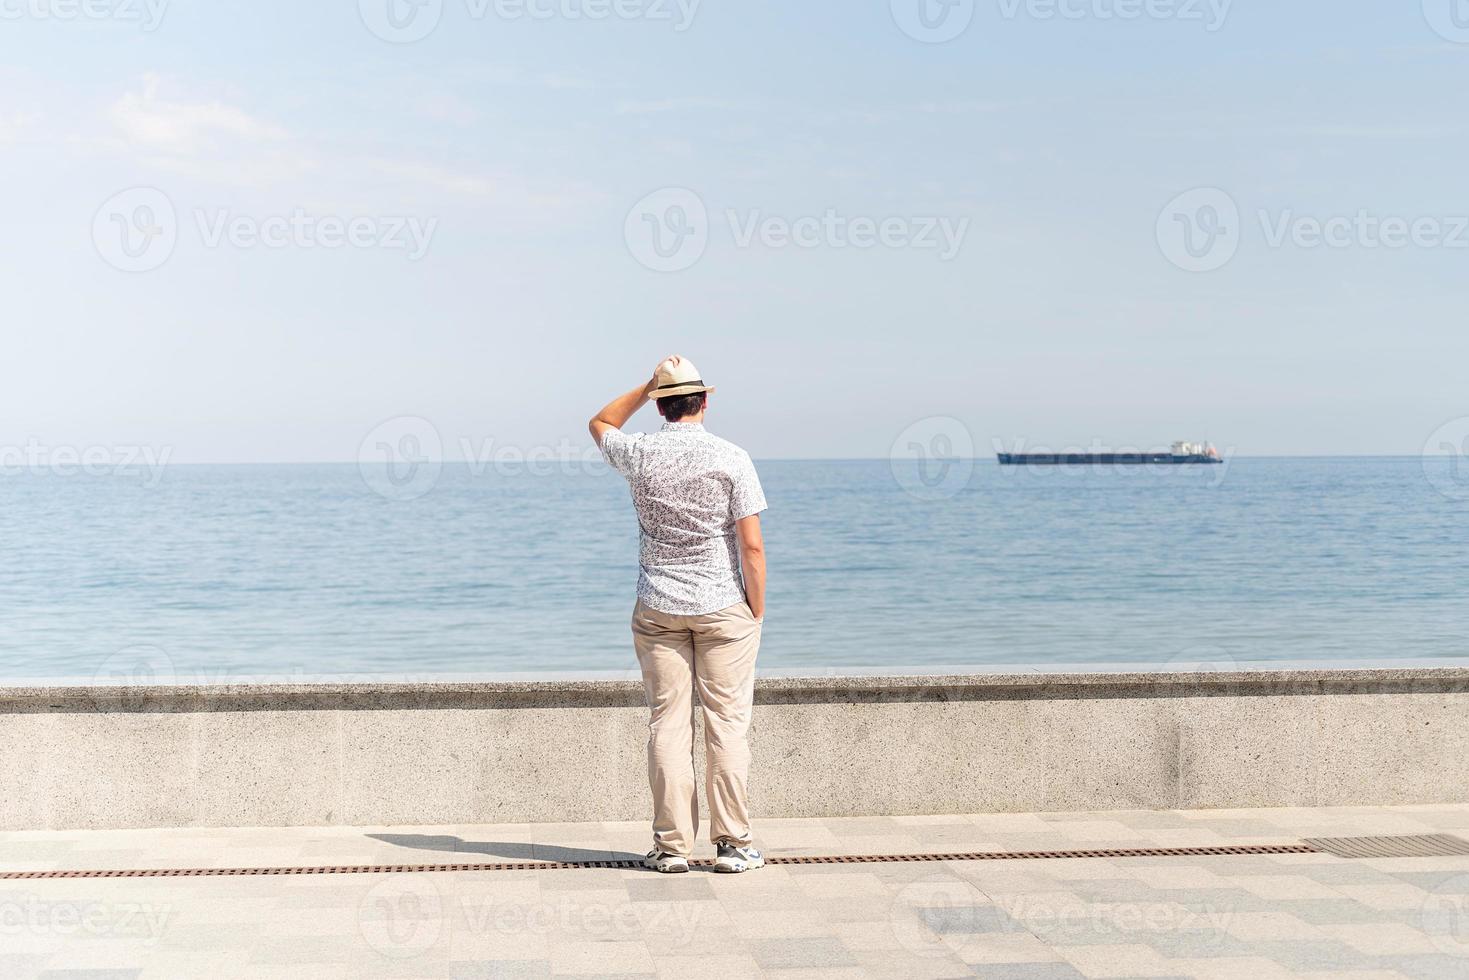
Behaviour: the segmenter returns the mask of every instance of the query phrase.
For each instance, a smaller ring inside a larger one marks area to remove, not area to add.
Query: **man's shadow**
[[[451,852],[468,855],[481,855],[513,861],[536,861],[574,863],[633,860],[641,861],[644,855],[635,853],[517,842],[467,841],[454,835],[437,835],[373,833],[365,836],[393,845],[409,848]]]

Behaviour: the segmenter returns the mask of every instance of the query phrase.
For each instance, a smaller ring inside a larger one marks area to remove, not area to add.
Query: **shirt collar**
[[[669,422],[665,421],[662,426],[660,431],[668,432],[671,431],[691,431],[700,432],[704,431],[704,427],[701,423],[683,422]]]

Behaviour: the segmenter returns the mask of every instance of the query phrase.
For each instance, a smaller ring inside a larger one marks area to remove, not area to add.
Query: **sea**
[[[756,461],[771,506],[763,517],[770,582],[760,668],[777,672],[1148,666],[1171,670],[1267,662],[1390,664],[1469,657],[1469,477],[1452,458],[1235,458],[1220,466],[1106,467],[1000,467],[992,460],[888,460]],[[635,670],[628,629],[637,572],[637,524],[623,480],[603,466],[582,461],[518,466],[445,463],[409,480],[362,465],[169,465],[154,473],[11,472],[0,478],[0,681],[312,682],[389,676],[425,679],[471,675],[600,674]]]

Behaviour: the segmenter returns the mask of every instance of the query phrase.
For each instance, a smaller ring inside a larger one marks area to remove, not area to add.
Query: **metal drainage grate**
[[[1469,855],[1469,842],[1448,833],[1425,835],[1375,836],[1328,838],[1307,838],[1304,842],[1319,850],[1344,858],[1431,857]]]
[[[809,864],[835,864],[883,862],[965,861],[1144,857],[1282,854],[1315,852],[1316,848],[1303,844],[1260,844],[1184,847],[1154,847],[1002,852],[976,852],[888,855],[785,857],[767,857],[767,863],[796,865]]]
[[[68,878],[111,878],[398,873],[472,871],[540,871],[566,869],[642,869],[641,858],[598,861],[570,862],[529,862],[281,867],[17,871],[0,871],[0,880]],[[804,865],[1089,858],[1255,855],[1316,853],[1319,849],[1309,844],[1265,844],[1226,846],[1170,847],[1038,851],[814,856],[769,856],[765,863],[772,865]],[[693,867],[710,867],[714,863],[706,859],[689,862]]]

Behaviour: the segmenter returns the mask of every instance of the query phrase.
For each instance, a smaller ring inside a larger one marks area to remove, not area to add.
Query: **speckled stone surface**
[[[1469,691],[1469,667],[1292,668],[1219,671],[1051,671],[1030,667],[984,673],[869,674],[856,672],[831,672],[806,676],[761,676],[757,681],[757,699],[764,703],[897,699],[964,700],[1038,697],[1225,696],[1236,694],[1393,693],[1460,693]],[[392,708],[450,706],[505,707],[540,705],[556,707],[642,704],[642,684],[632,676],[620,679],[484,679],[457,681],[369,681],[349,683],[233,683],[225,684],[0,686],[0,711],[126,709],[196,711],[224,706],[231,710],[319,708]]]
[[[1345,859],[1324,852],[1013,860],[776,864],[742,875],[717,875],[701,866],[682,876],[619,868],[130,877],[58,877],[0,881],[0,978],[78,980],[216,977],[313,980],[523,978],[634,976],[652,980],[995,978],[1017,980],[1189,977],[1201,980],[1398,980],[1469,977],[1469,856]],[[63,873],[147,869],[369,867],[632,859],[647,848],[647,823],[601,822],[0,832],[0,870]],[[1439,806],[977,814],[755,820],[756,843],[771,857],[1065,850],[1293,843],[1305,837],[1469,832],[1469,805]],[[708,858],[713,848],[700,840],[695,857]]]
[[[751,802],[768,816],[1054,811],[1119,808],[1362,805],[1456,802],[1469,797],[1469,668],[1392,667],[1146,673],[1012,671],[980,674],[842,675],[762,678],[758,684]],[[647,717],[639,682],[622,678],[296,684],[0,687],[0,829],[638,820],[649,808],[643,753]]]

